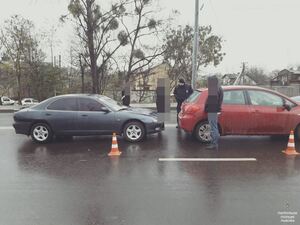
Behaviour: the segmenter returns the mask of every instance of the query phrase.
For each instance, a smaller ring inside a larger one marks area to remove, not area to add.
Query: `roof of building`
[[[296,70],[288,69],[284,69],[280,71],[279,71],[277,75],[276,75],[270,80],[274,81],[275,80],[279,77],[283,75],[282,73],[285,71],[286,71],[293,74],[300,75],[300,71]]]
[[[237,78],[238,76],[238,74],[226,74],[222,76],[222,79],[226,78],[224,77],[229,77],[231,79]]]
[[[300,71],[298,70],[288,69],[284,69],[278,72],[279,73],[280,73],[284,71],[287,71],[294,74],[300,74]]]

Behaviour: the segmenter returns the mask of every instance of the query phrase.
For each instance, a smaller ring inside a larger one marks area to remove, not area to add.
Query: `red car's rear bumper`
[[[183,114],[181,111],[178,116],[179,120],[178,120],[180,128],[181,128],[187,132],[192,133],[193,131],[196,119],[195,119],[194,115],[190,114]]]

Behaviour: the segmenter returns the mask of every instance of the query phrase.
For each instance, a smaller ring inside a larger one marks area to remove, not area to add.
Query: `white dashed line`
[[[165,127],[176,127],[178,125],[176,124],[165,124]]]
[[[210,161],[214,162],[225,161],[243,161],[257,161],[256,158],[159,158],[159,161],[167,161],[171,162],[182,161],[192,162],[197,161]]]
[[[11,126],[2,126],[1,125],[0,130],[10,130],[15,129]]]

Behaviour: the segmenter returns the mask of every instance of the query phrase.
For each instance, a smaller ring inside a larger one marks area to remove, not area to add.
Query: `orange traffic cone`
[[[112,156],[120,156],[121,154],[121,153],[118,148],[117,137],[116,138],[116,133],[113,133],[112,142],[111,150],[109,154],[107,155]]]
[[[289,136],[288,146],[287,144],[287,149],[285,151],[281,151],[284,153],[288,155],[296,155],[300,154],[296,151],[295,146],[294,137],[294,133],[292,129]]]

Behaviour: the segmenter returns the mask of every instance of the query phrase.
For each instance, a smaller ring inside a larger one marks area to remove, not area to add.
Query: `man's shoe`
[[[218,145],[212,144],[210,144],[204,148],[208,149],[206,150],[217,150],[218,149]]]

